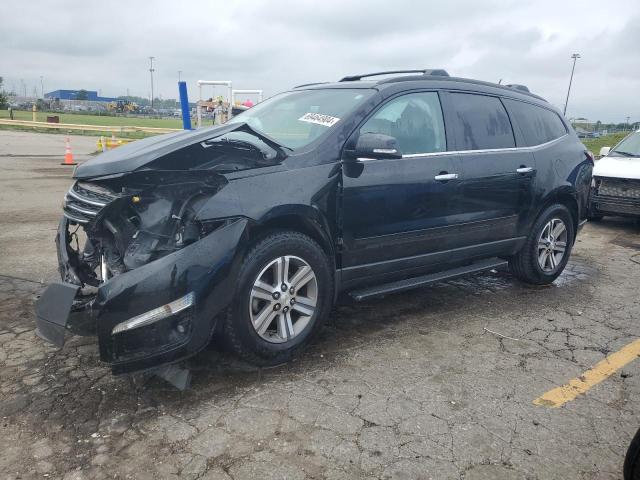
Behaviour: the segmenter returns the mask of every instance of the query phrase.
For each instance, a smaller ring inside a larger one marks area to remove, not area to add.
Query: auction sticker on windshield
[[[300,121],[322,125],[327,127],[331,127],[341,119],[339,118],[328,115],[316,113],[307,113],[298,119]]]

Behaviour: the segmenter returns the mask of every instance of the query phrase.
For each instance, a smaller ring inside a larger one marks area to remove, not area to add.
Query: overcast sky
[[[232,80],[236,89],[262,88],[268,96],[302,83],[335,80],[347,74],[404,68],[445,68],[452,75],[506,83],[522,83],[557,106],[564,104],[571,67],[571,53],[578,52],[582,55],[577,64],[567,116],[621,122],[629,115],[632,121],[640,121],[640,2],[634,0],[529,1],[525,0],[405,1],[348,0],[334,1],[275,0],[175,1],[8,0],[2,2],[0,33],[0,76],[5,76],[5,88],[21,91],[23,78],[31,95],[43,75],[45,92],[60,89],[98,90],[105,96],[133,95],[148,96],[150,91],[148,56],[155,56],[155,91],[164,98],[176,98],[178,69],[188,84],[191,101],[196,99],[196,79]]]

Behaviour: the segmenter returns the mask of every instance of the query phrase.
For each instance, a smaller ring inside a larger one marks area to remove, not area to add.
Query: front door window
[[[360,129],[360,133],[376,133],[388,135],[396,138],[402,155],[412,155],[447,151],[443,118],[439,97],[436,92],[422,92],[404,95],[390,101],[377,111]]]

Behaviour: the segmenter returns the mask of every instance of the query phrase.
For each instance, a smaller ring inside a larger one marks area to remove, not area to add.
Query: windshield
[[[617,145],[609,154],[611,156],[638,157],[640,157],[640,132],[636,132],[628,136]]]
[[[318,138],[341,121],[349,113],[373,94],[375,90],[359,89],[326,89],[322,90],[307,90],[288,92],[275,96],[232,118],[228,123],[246,123],[255,130],[266,135],[286,147],[294,150],[306,146]]]

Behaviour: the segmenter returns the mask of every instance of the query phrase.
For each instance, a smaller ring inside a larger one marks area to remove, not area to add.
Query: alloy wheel
[[[562,220],[557,218],[552,218],[543,228],[538,239],[538,263],[540,267],[544,272],[549,273],[554,272],[562,262],[566,253],[568,234],[566,226]]]
[[[294,256],[281,256],[268,263],[257,276],[250,293],[249,308],[252,325],[257,334],[263,339],[272,343],[281,343],[289,341],[301,334],[309,324],[315,312],[318,299],[318,285],[316,276],[310,265],[300,257]]]

